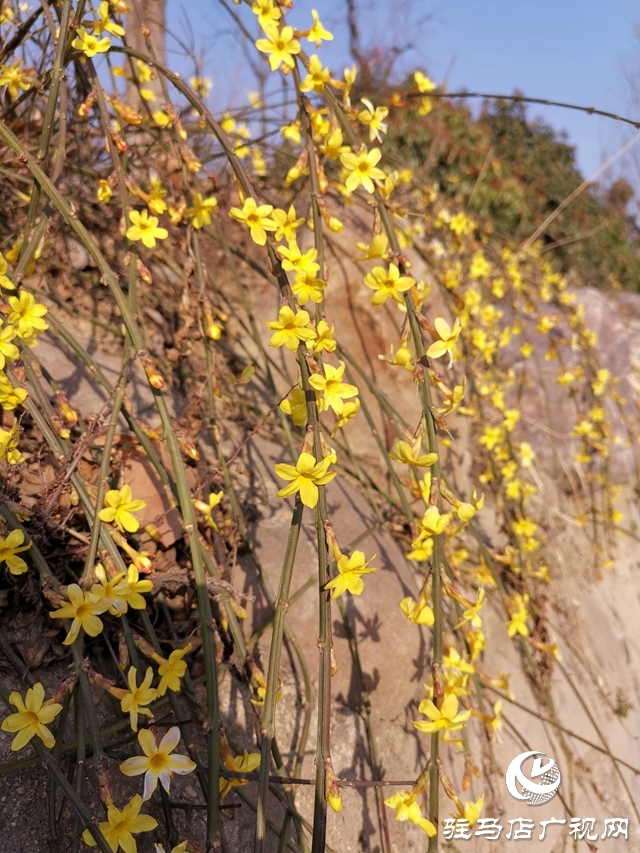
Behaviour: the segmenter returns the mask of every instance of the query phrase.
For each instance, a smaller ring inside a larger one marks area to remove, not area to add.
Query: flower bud
[[[71,406],[67,398],[62,391],[58,391],[56,394],[58,405],[66,422],[72,426],[77,424],[79,418],[78,414]]]
[[[65,440],[69,439],[71,434],[70,431],[55,414],[52,417],[52,422],[56,432],[60,438]]]
[[[331,756],[325,760],[325,797],[334,811],[338,814],[342,809],[342,798],[340,789],[338,783],[337,777],[333,768]]]
[[[124,635],[120,632],[118,639],[118,668],[122,671],[127,670],[131,663],[128,649]]]
[[[94,88],[90,93],[86,100],[82,103],[78,109],[78,115],[83,118],[87,117],[96,99],[96,92]]]

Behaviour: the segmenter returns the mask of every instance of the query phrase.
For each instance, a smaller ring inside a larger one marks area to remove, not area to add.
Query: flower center
[[[29,727],[37,727],[39,724],[39,719],[37,713],[28,710],[24,713],[24,717]]]
[[[157,752],[150,758],[149,765],[149,770],[155,775],[159,775],[164,770],[165,770],[168,764],[168,756],[161,752]]]
[[[88,618],[91,614],[91,609],[90,605],[82,603],[77,609],[76,612],[76,618],[81,622]]]

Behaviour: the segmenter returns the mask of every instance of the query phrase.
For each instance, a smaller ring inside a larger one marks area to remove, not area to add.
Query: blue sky
[[[399,61],[401,69],[423,68],[437,83],[446,80],[449,91],[465,90],[508,94],[517,89],[526,95],[593,106],[633,117],[640,116],[640,100],[635,101],[629,77],[636,70],[640,81],[640,40],[634,34],[640,23],[640,0],[456,0],[452,3],[435,0],[359,0],[361,36],[364,47],[374,44],[413,46]],[[243,50],[231,20],[215,0],[168,0],[168,28],[182,37],[185,17],[190,20],[195,48],[206,53],[205,73],[215,81],[210,103],[217,109],[245,104],[249,84]],[[617,123],[605,119],[556,108],[532,106],[529,114],[541,116],[556,128],[567,130],[569,142],[576,147],[579,166],[587,177],[629,138],[630,132]],[[348,62],[345,0],[298,0],[287,18],[300,28],[309,25],[311,8],[317,9],[324,24],[336,34],[335,42],[323,44],[319,56],[339,73]],[[621,160],[618,169],[639,184],[640,174],[632,153]],[[252,17],[245,8],[243,18],[253,25]],[[181,62],[176,55],[171,59],[175,66]]]

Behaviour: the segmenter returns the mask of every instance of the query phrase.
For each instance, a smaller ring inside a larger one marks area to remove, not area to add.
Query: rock
[[[88,267],[95,268],[95,263],[86,249],[82,244],[72,237],[65,237],[65,244],[69,265],[75,270],[82,270]]]
[[[403,597],[419,595],[419,579],[388,532],[381,528],[365,497],[343,477],[327,487],[328,508],[340,546],[361,549],[379,570],[365,577],[365,592],[360,596],[344,595],[347,616],[356,641],[366,690],[371,699],[371,723],[385,779],[412,779],[417,773],[426,738],[418,736],[410,722],[424,693],[422,684],[429,676],[429,631],[410,624],[398,606]],[[338,607],[332,604],[333,647],[338,670],[332,681],[332,754],[336,773],[343,778],[371,778],[360,683]],[[250,532],[261,565],[273,588],[277,587],[293,504],[274,496],[282,484],[273,472],[273,465],[285,458],[282,447],[261,439],[253,441],[254,476],[262,482],[265,501],[261,506],[263,517]],[[358,850],[363,831],[370,850],[380,843],[374,790],[345,790],[345,806],[341,815],[330,815],[329,843],[342,850]],[[317,637],[319,587],[312,583],[287,611],[287,618],[308,663],[312,680],[317,685],[318,652]],[[287,761],[293,757],[286,749],[301,721],[298,700],[299,676],[294,676],[287,655],[283,655],[283,699],[277,709],[277,735]],[[243,627],[247,637],[260,628],[272,613],[251,559],[244,556],[231,582],[255,599],[247,604],[248,618]],[[301,589],[317,573],[317,555],[312,511],[306,510],[292,581],[292,594]],[[422,851],[425,837],[417,827],[393,821],[393,812],[388,812],[393,837],[406,851]],[[303,771],[305,778],[314,776],[315,709]],[[308,818],[313,814],[313,792],[302,788],[296,800]],[[259,643],[259,661],[266,675],[270,632]],[[364,825],[352,815],[370,815]]]

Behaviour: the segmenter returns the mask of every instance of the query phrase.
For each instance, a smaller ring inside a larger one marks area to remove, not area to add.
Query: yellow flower
[[[511,620],[507,623],[509,637],[513,637],[517,635],[528,636],[530,632],[526,622],[530,615],[526,607],[522,607],[511,614]]]
[[[443,656],[443,663],[446,668],[453,668],[467,674],[473,674],[475,671],[475,667],[464,659],[454,647],[449,647],[449,654]]]
[[[332,455],[326,456],[318,463],[311,453],[301,452],[295,467],[281,462],[275,466],[275,472],[281,479],[293,481],[281,489],[277,493],[279,497],[288,497],[299,491],[302,503],[309,508],[315,508],[318,500],[318,486],[325,485],[334,479],[336,472],[328,472],[329,465],[336,458]]]
[[[280,130],[281,134],[285,140],[292,142],[297,145],[301,145],[301,127],[300,122],[296,120],[289,124],[281,127]]]
[[[153,678],[153,671],[151,667],[147,668],[144,679],[138,688],[137,683],[137,670],[134,666],[129,668],[128,677],[129,690],[113,687],[109,688],[110,693],[121,700],[121,711],[130,715],[130,724],[133,731],[137,732],[139,715],[152,718],[154,714],[147,708],[141,707],[155,701],[158,692],[150,686]]]
[[[491,273],[492,269],[491,264],[487,261],[481,249],[474,254],[469,269],[469,278],[473,280],[487,278]]]
[[[481,587],[478,592],[475,604],[465,609],[462,615],[462,620],[456,625],[454,630],[458,628],[466,622],[470,622],[475,628],[480,628],[482,625],[482,621],[479,612],[486,602],[485,593],[484,588]]]
[[[537,523],[527,518],[524,518],[513,521],[513,532],[520,538],[525,538],[535,536],[537,529]]]
[[[109,490],[105,495],[104,501],[105,507],[99,513],[100,520],[107,523],[115,522],[120,531],[134,533],[138,530],[140,525],[138,521],[132,514],[146,507],[146,502],[142,500],[133,500],[130,486],[126,483],[121,490]]]
[[[465,818],[468,822],[469,826],[473,826],[477,821],[482,811],[484,803],[484,795],[482,795],[477,802],[472,802],[472,801],[464,803],[462,814],[455,815],[456,818]]]
[[[172,726],[160,741],[149,729],[142,729],[138,734],[138,742],[144,754],[127,759],[120,764],[120,770],[127,776],[135,776],[145,773],[143,796],[143,801],[149,800],[156,789],[159,780],[166,792],[170,794],[170,781],[173,774],[186,775],[194,771],[197,765],[185,755],[179,754],[171,754],[178,744],[181,737],[180,729],[176,726]]]
[[[403,367],[409,372],[414,372],[415,368],[412,362],[412,353],[409,347],[403,344],[394,354],[393,345],[391,345],[389,359],[382,354],[378,355],[378,359],[385,362],[390,365]]]
[[[472,234],[475,228],[475,223],[467,217],[464,213],[460,212],[451,217],[449,224],[450,229],[457,237],[461,237],[467,234]]]
[[[522,468],[530,468],[535,458],[535,453],[528,442],[520,442],[518,454],[520,458],[520,464]]]
[[[315,44],[316,50],[321,44],[322,40],[327,40],[325,41],[333,40],[334,36],[328,31],[324,29],[320,21],[316,10],[312,8],[313,25],[309,30],[306,37],[308,41]]]
[[[154,123],[158,126],[164,128],[168,127],[171,123],[171,120],[167,113],[161,110],[153,112],[152,116]]]
[[[419,712],[428,717],[430,721],[414,721],[413,724],[415,728],[428,733],[432,733],[443,729],[453,731],[461,729],[471,713],[469,709],[458,714],[459,698],[452,693],[443,699],[440,709],[429,699],[423,699],[419,706]]]
[[[395,451],[390,452],[390,458],[400,463],[414,465],[420,467],[429,467],[433,465],[437,462],[438,457],[437,453],[432,453],[422,454],[420,451],[420,437],[418,436],[414,441],[412,445],[405,441],[399,439]]]
[[[196,94],[203,99],[206,99],[212,87],[212,82],[210,78],[205,78],[196,76],[190,77],[190,84]]]
[[[128,566],[126,581],[129,588],[128,592],[122,592],[121,596],[127,603],[130,608],[140,610],[145,609],[146,603],[141,593],[150,592],[153,588],[153,582],[149,580],[139,580],[139,569],[134,563]]]
[[[450,356],[450,367],[454,359],[457,343],[461,330],[461,326],[460,319],[457,317],[452,328],[443,318],[436,318],[434,322],[435,327],[435,331],[438,336],[438,340],[431,344],[427,350],[426,355],[431,358],[440,358],[448,352]]]
[[[273,0],[255,0],[251,7],[252,10],[258,18],[259,26],[264,30],[269,26],[280,20],[282,14],[278,4],[274,5]]]
[[[355,257],[354,261],[359,262],[374,259],[386,259],[388,252],[388,237],[383,231],[381,233],[373,236],[370,244],[360,243],[356,243],[356,247],[363,252],[364,257]]]
[[[18,359],[20,355],[18,348],[11,341],[16,337],[16,330],[12,325],[7,325],[0,333],[0,369],[5,367],[6,360],[14,361]]]
[[[325,320],[320,320],[317,327],[317,336],[314,341],[313,350],[314,354],[316,355],[323,351],[334,352],[337,346],[337,342],[333,339],[334,325],[333,323],[330,327]]]
[[[339,574],[325,585],[325,589],[333,589],[331,599],[333,600],[339,597],[347,590],[354,595],[359,595],[363,592],[364,586],[361,576],[378,570],[374,567],[369,569],[369,563],[375,558],[375,554],[371,559],[366,561],[364,553],[356,550],[350,557],[343,555],[339,558],[337,566]]]
[[[509,409],[504,412],[504,419],[503,423],[504,429],[508,432],[512,432],[518,422],[520,418],[520,412],[515,409]]]
[[[415,624],[420,624],[430,628],[434,623],[434,615],[432,610],[427,603],[423,601],[417,602],[411,597],[406,597],[400,603],[401,610],[410,621]]]
[[[186,847],[188,842],[185,841],[172,848],[171,853],[187,853]],[[165,849],[163,845],[159,843],[155,843],[155,853],[165,853]]]
[[[6,274],[7,274],[8,270],[8,265],[6,260],[0,252],[0,287],[9,290],[14,290],[15,286]]]
[[[252,163],[255,174],[259,177],[266,177],[267,173],[267,163],[261,150],[256,145],[251,149],[252,153]]]
[[[500,741],[499,731],[501,730],[502,726],[502,717],[501,719],[503,704],[503,700],[499,699],[494,704],[494,715],[489,724],[489,733],[491,738],[494,738]]]
[[[310,341],[315,339],[316,335],[313,329],[307,328],[310,321],[309,314],[303,310],[294,313],[289,306],[283,306],[279,312],[278,321],[267,321],[267,325],[273,333],[269,346],[274,347],[286,346],[290,351],[295,352],[299,345],[300,341]]]
[[[155,78],[155,73],[153,68],[147,63],[140,59],[136,59],[136,63],[138,70],[139,78],[142,83],[147,83]]]
[[[158,826],[157,821],[152,816],[139,814],[143,801],[137,793],[121,811],[112,803],[107,804],[107,821],[99,823],[98,827],[114,853],[121,848],[126,853],[137,853],[137,846],[133,834],[152,831]],[[88,828],[83,832],[83,840],[89,846],[96,846],[96,842]]]
[[[389,110],[385,107],[374,108],[373,104],[368,99],[361,99],[367,109],[362,111],[358,114],[358,118],[361,123],[369,127],[369,138],[372,143],[376,138],[380,143],[382,134],[387,132],[387,125],[383,120],[388,116]]]
[[[250,197],[245,200],[242,209],[236,208],[231,208],[230,212],[230,216],[238,221],[243,222],[249,227],[252,240],[257,244],[262,246],[266,244],[266,231],[276,231],[278,227],[276,223],[269,216],[273,209],[273,205],[263,205],[257,206],[254,198]]]
[[[28,395],[26,389],[15,387],[12,386],[4,372],[0,370],[0,404],[4,410],[10,410],[15,409],[17,405],[22,404]]]
[[[353,65],[351,69],[345,68],[344,71],[344,76],[345,80],[344,87],[343,103],[347,106],[351,106],[350,97],[350,93],[357,76],[357,66]]]
[[[85,592],[76,584],[70,584],[67,588],[66,592],[68,599],[60,602],[59,609],[49,614],[51,618],[72,619],[71,628],[62,644],[69,645],[73,643],[77,637],[81,628],[90,636],[94,637],[99,635],[103,629],[103,622],[98,616],[109,609],[111,603],[89,592]]]
[[[290,416],[296,426],[301,426],[307,421],[307,411],[306,396],[304,390],[297,386],[291,390],[289,397],[282,400],[279,407],[284,413]]]
[[[109,4],[108,0],[102,0],[98,9],[99,21],[91,23],[91,29],[95,35],[99,36],[106,31],[118,37],[124,36],[125,32],[124,28],[118,24],[110,20],[109,15]],[[79,46],[74,44],[73,46]]]
[[[364,282],[367,287],[375,291],[371,299],[371,305],[383,305],[390,296],[402,306],[403,302],[402,293],[411,289],[415,282],[411,276],[401,276],[397,265],[390,263],[388,272],[383,266],[378,266],[365,276]]]
[[[353,193],[361,184],[368,193],[373,193],[375,188],[372,180],[385,180],[385,173],[376,166],[381,157],[381,152],[377,147],[368,152],[364,146],[359,153],[348,152],[341,154],[340,159],[342,164],[349,174],[346,179],[345,184],[348,191]]]
[[[62,705],[55,703],[44,703],[45,691],[43,685],[39,682],[27,689],[24,702],[18,692],[12,692],[9,696],[8,702],[18,709],[16,713],[10,715],[3,720],[0,727],[4,732],[17,733],[11,744],[11,751],[17,751],[23,748],[36,734],[48,749],[52,748],[55,743],[55,739],[47,727],[62,710]]]
[[[332,439],[338,429],[343,427],[351,420],[355,417],[360,408],[360,399],[356,398],[354,402],[346,402],[341,413],[338,417],[334,428],[331,434]]]
[[[292,242],[288,247],[278,247],[277,252],[284,258],[282,265],[284,270],[313,275],[320,270],[320,266],[315,261],[317,254],[317,249],[311,247],[306,253],[302,254],[296,242]]]
[[[471,499],[469,503],[458,502],[455,506],[455,515],[464,523],[466,523],[472,519],[484,506],[484,495],[478,496],[477,492],[474,487],[472,491]],[[505,470],[504,468],[502,474],[506,476]],[[515,461],[513,464],[515,469]]]
[[[182,198],[176,207],[170,206],[168,207],[168,211],[171,224],[177,225],[182,221],[184,213],[186,209],[186,202]]]
[[[447,415],[454,411],[464,398],[466,387],[466,377],[463,377],[462,381],[462,385],[458,385],[454,386],[453,392],[447,391],[446,397],[443,403],[443,405],[437,408],[437,412],[443,415]]]
[[[5,459],[12,465],[17,465],[24,461],[24,458],[18,449],[20,434],[17,421],[15,421],[9,430],[0,429],[0,461],[5,461]]]
[[[10,296],[7,301],[11,309],[8,319],[9,324],[17,328],[17,333],[20,338],[26,339],[37,335],[48,328],[48,324],[42,319],[47,312],[47,308],[43,305],[36,302],[33,295],[23,290],[18,297]]]
[[[180,689],[180,682],[187,670],[187,664],[183,659],[185,655],[189,653],[193,646],[188,643],[185,647],[172,651],[168,659],[163,661],[159,666],[158,673],[161,678],[157,691],[158,698],[166,694],[167,688],[177,693]]]
[[[350,147],[343,144],[343,135],[341,129],[335,129],[325,137],[325,141],[320,147],[321,152],[331,159],[338,160],[341,156],[341,155],[350,151]]]
[[[81,51],[89,58],[93,57],[99,53],[105,53],[111,48],[111,41],[109,37],[105,37],[100,39],[93,35],[88,33],[82,26],[77,29],[77,37],[71,42],[71,46],[76,48]]]
[[[31,541],[28,545],[24,545],[24,533],[20,530],[12,530],[10,534],[5,538],[0,535],[0,563],[6,563],[12,575],[20,575],[27,571],[27,565],[21,557],[16,557],[20,552],[28,550],[31,546]]]
[[[419,523],[419,527],[421,532],[429,536],[436,536],[442,533],[446,528],[451,517],[450,514],[441,515],[436,506],[429,506]]]
[[[412,541],[412,550],[407,556],[409,559],[423,562],[431,558],[433,551],[433,539],[429,534],[422,532],[417,538]]]
[[[168,237],[168,231],[164,228],[158,226],[158,218],[154,216],[150,216],[146,209],[141,212],[134,210],[129,213],[131,224],[126,233],[126,238],[133,242],[141,241],[146,248],[154,248],[156,245],[156,239],[163,240]]]
[[[164,200],[167,195],[167,190],[164,189],[160,180],[156,178],[152,178],[150,182],[151,184],[151,191],[147,199],[147,203],[150,211],[159,216],[167,210],[167,204]]]
[[[115,616],[120,616],[127,611],[127,603],[123,596],[129,591],[129,586],[126,580],[124,580],[125,572],[121,572],[112,577],[108,576],[103,565],[99,563],[94,567],[94,572],[99,582],[92,585],[91,589],[91,593],[108,605],[108,609],[109,613]]]
[[[326,84],[330,81],[330,72],[328,68],[323,68],[321,61],[316,55],[312,55],[309,60],[308,68],[308,72],[299,89],[303,92],[308,92],[312,90],[318,93],[322,93]]]
[[[225,751],[224,758],[224,762],[227,769],[231,771],[245,774],[253,772],[259,768],[261,757],[260,753],[250,753],[245,749],[242,755],[234,757]],[[226,779],[221,776],[219,783],[220,799],[222,800],[229,792],[234,787],[240,786],[248,784],[248,779],[234,778]]]
[[[108,576],[102,564],[97,564],[94,570],[99,582],[91,586],[91,593],[97,597],[109,603],[109,613],[115,616],[119,616],[125,613],[129,607],[136,609],[143,609],[147,606],[141,592],[150,592],[153,588],[153,582],[149,580],[139,580],[139,571],[135,565],[130,565],[127,572],[121,572],[112,577]]]
[[[286,26],[280,31],[276,23],[268,23],[264,29],[267,39],[257,39],[256,46],[259,51],[269,54],[269,62],[271,70],[276,71],[282,63],[286,68],[293,69],[295,64],[294,56],[300,52],[300,44],[294,37],[294,32],[292,26]]]
[[[414,75],[414,79],[419,90],[422,94],[435,90],[436,85],[430,78],[425,75],[420,71],[416,71]]]
[[[424,830],[429,837],[434,837],[437,833],[437,829],[430,821],[422,816],[419,805],[416,801],[416,795],[405,790],[401,790],[389,798],[384,801],[386,805],[392,808],[396,811],[396,820],[403,821],[409,820]]]
[[[315,278],[312,274],[302,272],[297,274],[291,289],[296,298],[298,305],[303,306],[310,300],[317,304],[321,303],[324,298],[324,292],[328,284],[324,280]]]
[[[335,368],[328,364],[323,365],[325,375],[312,374],[309,379],[309,384],[323,395],[319,403],[319,410],[324,411],[331,407],[338,416],[342,413],[344,406],[343,400],[359,395],[359,391],[356,386],[341,381],[346,367],[344,362],[339,362],[339,367]]]
[[[193,220],[193,228],[200,229],[206,225],[211,225],[211,214],[218,206],[218,202],[216,198],[212,197],[205,199],[199,192],[195,192],[193,199],[193,206],[186,210],[186,215]]]
[[[9,94],[15,99],[19,96],[20,90],[27,91],[33,86],[30,77],[21,67],[21,63],[19,60],[11,65],[4,65],[0,66],[0,86],[7,86]]]
[[[98,188],[96,194],[99,201],[104,204],[108,203],[112,197],[113,193],[112,189],[108,181],[102,179],[98,181]]]
[[[295,208],[292,204],[287,212],[277,208],[273,209],[271,216],[278,226],[275,235],[275,241],[285,240],[290,244],[296,242],[296,230],[305,222],[304,217],[296,218],[296,213]]]
[[[208,503],[204,503],[203,501],[195,500],[192,501],[195,507],[205,518],[207,525],[216,530],[218,529],[212,517],[212,510],[219,505],[224,494],[224,490],[221,490],[217,493],[210,492],[208,499]]]

